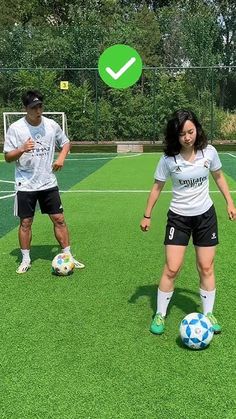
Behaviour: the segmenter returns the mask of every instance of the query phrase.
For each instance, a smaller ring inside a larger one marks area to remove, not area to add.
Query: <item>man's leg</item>
[[[19,242],[22,255],[22,261],[16,272],[19,273],[24,273],[31,267],[30,252],[30,248],[32,237],[32,227],[33,217],[29,217],[27,218],[21,218],[20,220],[20,224],[18,232]]]
[[[60,214],[51,214],[49,215],[51,220],[52,220],[54,227],[54,233],[55,237],[60,245],[62,249],[63,249],[69,246],[69,234],[67,226],[65,222],[64,215],[63,213],[58,213]]]
[[[54,227],[54,233],[57,240],[61,247],[63,252],[71,254],[70,244],[69,239],[69,234],[67,226],[65,222],[64,214],[62,213],[58,213],[60,214],[49,214],[51,220],[52,220]],[[74,259],[75,267],[76,268],[80,269],[85,267],[85,265],[78,261],[73,258]]]

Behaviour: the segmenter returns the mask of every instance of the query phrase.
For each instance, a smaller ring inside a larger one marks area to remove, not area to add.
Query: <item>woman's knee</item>
[[[214,268],[214,264],[211,260],[211,262],[197,262],[197,268],[200,274],[200,275],[207,276],[211,276],[213,274]]]
[[[174,280],[176,276],[177,276],[180,270],[181,266],[177,266],[173,265],[167,263],[165,267],[165,272],[167,276],[170,280]]]

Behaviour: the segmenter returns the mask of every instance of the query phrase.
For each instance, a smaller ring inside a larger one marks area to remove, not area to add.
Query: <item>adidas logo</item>
[[[182,171],[180,167],[181,166],[178,166],[175,168],[175,172],[181,172]]]
[[[211,238],[212,240],[217,238],[216,235],[215,231],[213,234],[212,232],[212,237]]]

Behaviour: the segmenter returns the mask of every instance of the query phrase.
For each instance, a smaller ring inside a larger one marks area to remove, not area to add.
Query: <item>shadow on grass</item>
[[[183,313],[183,317],[188,314],[195,312],[199,312],[199,306],[200,302],[199,293],[192,291],[188,289],[176,287],[173,295],[168,307],[167,315],[169,315],[172,308],[174,306],[178,307]],[[130,298],[128,302],[132,304],[135,304],[139,298],[145,297],[149,300],[150,306],[153,312],[153,318],[156,312],[157,287],[155,283],[155,285],[150,285],[138,287],[135,292]],[[183,343],[179,334],[176,338],[176,343],[178,347],[187,351],[194,352],[205,352],[208,348],[208,346],[204,348],[197,350],[190,348]],[[199,305],[195,300],[197,296],[199,300]]]
[[[31,249],[30,254],[32,262],[39,259],[52,261],[53,258],[59,253],[60,253],[60,247],[54,244],[55,245],[49,245],[31,246]],[[17,248],[12,250],[10,254],[16,257],[16,262],[21,262],[22,257],[21,252],[19,248]]]
[[[205,352],[209,347],[209,345],[203,348],[198,349],[194,349],[187,346],[183,343],[180,336],[178,335],[177,339],[176,337],[176,342],[177,346],[178,346],[182,349],[187,350],[185,351],[196,352]]]
[[[199,308],[198,305],[193,297],[199,297],[199,293],[192,291],[188,289],[180,288],[176,287],[172,298],[168,307],[168,314],[171,311],[173,306],[176,306],[186,314],[193,312],[198,312]],[[151,309],[152,309],[154,315],[156,313],[157,285],[148,285],[146,286],[142,286],[136,289],[135,293],[132,295],[128,301],[130,303],[135,304],[138,299],[146,296],[149,300]]]

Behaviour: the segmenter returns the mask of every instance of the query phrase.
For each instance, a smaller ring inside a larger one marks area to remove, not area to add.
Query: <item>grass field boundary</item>
[[[101,160],[108,160],[112,158],[117,159],[131,158],[143,156],[150,156],[154,155],[158,156],[163,154],[163,152],[159,152],[141,153],[130,153],[123,155],[122,156],[115,153],[92,153],[93,157],[85,158],[72,158],[69,156],[91,156],[91,153],[79,153],[75,152],[77,153],[70,153],[67,158],[66,161],[80,161]],[[236,155],[232,154],[228,152],[218,152],[218,154],[223,155],[228,155],[236,159]],[[0,163],[2,163],[6,161],[4,159],[0,159]]]

